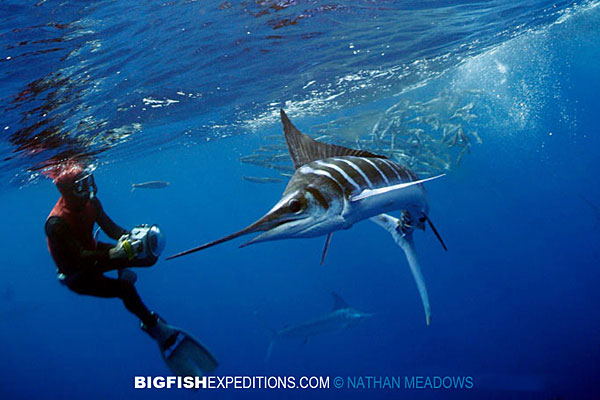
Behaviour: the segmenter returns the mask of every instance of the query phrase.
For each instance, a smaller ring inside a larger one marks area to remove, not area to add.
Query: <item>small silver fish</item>
[[[259,147],[259,150],[268,151],[275,151],[286,150],[287,152],[287,146],[284,144],[266,144]]]
[[[470,155],[470,143],[467,143],[467,144],[460,152],[456,160],[455,165],[458,167],[460,164],[465,153],[466,152],[468,152]]]
[[[263,137],[264,140],[271,141],[281,141],[281,136],[279,135],[267,135]]]
[[[278,178],[268,177],[264,177],[246,176],[242,176],[242,179],[254,183],[259,183],[263,184],[270,183],[278,183],[283,182],[283,180]]]
[[[249,155],[243,156],[239,158],[239,161],[244,162],[249,161],[253,161],[257,160],[261,158],[261,155],[257,154],[251,154]]]
[[[160,189],[165,188],[170,185],[170,182],[162,181],[147,181],[149,182],[137,183],[138,184],[134,183],[131,185],[131,192],[133,192],[136,188],[147,189]]]
[[[272,157],[272,159],[276,161],[285,160],[289,159],[290,157],[288,153],[280,153],[282,154],[277,154]]]
[[[483,142],[483,141],[479,135],[477,131],[470,131],[471,134],[475,139],[478,144],[482,144]]]
[[[264,165],[264,161],[262,156],[252,157],[252,158],[249,156],[238,159],[243,163],[260,166],[262,166]]]

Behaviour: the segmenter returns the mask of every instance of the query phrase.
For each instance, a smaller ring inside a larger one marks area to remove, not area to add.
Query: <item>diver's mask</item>
[[[72,190],[74,195],[79,198],[83,199],[89,197],[89,199],[93,199],[97,192],[97,187],[95,183],[94,178],[92,173],[89,173],[74,181]]]

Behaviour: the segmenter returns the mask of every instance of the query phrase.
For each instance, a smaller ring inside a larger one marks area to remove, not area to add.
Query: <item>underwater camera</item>
[[[153,266],[162,252],[165,246],[165,238],[160,229],[157,225],[152,225],[142,224],[133,228],[129,234],[123,236],[120,240],[127,240],[131,242],[134,247],[136,247],[137,253],[134,259],[131,263],[131,266],[136,267],[146,267]]]

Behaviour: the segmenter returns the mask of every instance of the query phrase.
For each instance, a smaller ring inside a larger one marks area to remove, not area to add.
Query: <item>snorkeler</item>
[[[59,169],[53,177],[61,196],[48,217],[45,226],[48,247],[57,267],[59,281],[77,294],[108,298],[120,298],[127,309],[141,320],[141,327],[158,343],[161,354],[166,363],[176,374],[184,376],[200,376],[204,373],[212,372],[218,364],[210,352],[188,333],[167,324],[157,314],[150,311],[142,301],[134,285],[137,277],[135,273],[125,268],[133,266],[151,266],[156,262],[164,244],[160,230],[155,226],[140,225],[129,232],[112,221],[104,211],[100,202],[96,196],[97,190],[93,175],[78,164],[72,163]],[[93,231],[95,223],[111,238],[118,241],[115,246],[96,241]],[[104,273],[113,270],[118,270],[118,279],[105,276]]]

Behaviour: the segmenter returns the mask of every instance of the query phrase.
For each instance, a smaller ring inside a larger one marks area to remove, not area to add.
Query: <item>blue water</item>
[[[22,2],[11,0],[0,4],[0,127],[3,278],[0,282],[0,399],[57,398],[303,398],[598,399],[600,369],[600,271],[600,192],[597,163],[600,137],[597,121],[600,87],[600,9],[597,1],[450,2],[364,1],[325,3],[314,1],[210,2],[56,1]],[[57,283],[42,226],[59,193],[41,171],[62,159],[77,158],[93,166],[103,207],[114,220],[128,228],[140,223],[157,223],[167,234],[167,256],[238,230],[264,214],[278,200],[287,180],[279,171],[239,162],[281,134],[278,110],[283,107],[301,130],[314,135],[331,134],[328,140],[391,155],[400,154],[419,174],[446,173],[444,178],[427,184],[433,221],[450,249],[445,253],[430,230],[415,237],[431,301],[433,324],[426,327],[420,300],[402,252],[384,231],[367,221],[335,234],[324,266],[318,265],[324,238],[270,242],[239,249],[240,240],[138,271],[138,289],[145,302],[171,323],[196,334],[221,362],[216,375],[423,376],[472,376],[472,389],[213,390],[199,393],[183,390],[134,390],[132,377],[169,375],[154,344],[119,301],[77,296]],[[351,306],[376,316],[352,328],[308,339],[277,341],[270,361],[264,361],[271,330],[318,317],[331,309],[331,291],[339,292]],[[383,136],[383,125],[395,116],[427,139],[442,131],[415,118],[433,116],[441,124],[461,124],[471,147],[433,145],[431,141],[398,143],[396,151],[372,138]],[[167,189],[130,191],[131,182],[170,180]],[[283,182],[263,185],[242,180],[243,176],[278,178]],[[456,117],[456,110],[467,107],[472,118]]]

